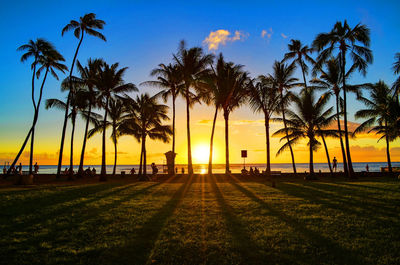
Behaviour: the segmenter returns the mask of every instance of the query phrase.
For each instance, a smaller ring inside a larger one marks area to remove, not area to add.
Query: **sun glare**
[[[196,145],[193,151],[193,162],[196,163],[200,164],[207,163],[209,159],[209,146],[206,145],[206,144]]]

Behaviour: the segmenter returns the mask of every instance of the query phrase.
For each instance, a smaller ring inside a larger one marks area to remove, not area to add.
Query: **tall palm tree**
[[[285,114],[285,110],[287,106],[290,93],[290,89],[292,89],[300,84],[296,83],[298,79],[293,77],[295,70],[295,64],[288,65],[283,62],[275,61],[273,65],[273,74],[268,76],[271,80],[278,91],[280,95],[280,108],[279,112],[281,112],[282,116],[282,120],[285,129],[287,128]],[[288,132],[286,132],[287,145],[288,145],[291,155],[292,162],[293,172],[296,173],[296,169],[295,160],[290,138],[289,137]]]
[[[313,42],[312,47],[319,52],[316,62],[316,68],[320,68],[337,50],[336,57],[339,62],[341,72],[345,75],[346,71],[346,61],[349,54],[350,57],[358,71],[365,75],[368,64],[373,62],[372,52],[369,48],[370,42],[370,31],[368,27],[362,24],[358,24],[352,29],[345,20],[343,23],[338,21],[330,32],[318,34]],[[354,177],[354,172],[351,159],[347,119],[347,87],[346,83],[347,75],[342,80],[344,121],[345,139],[346,150],[349,173],[351,177]]]
[[[79,21],[73,20],[62,29],[61,35],[63,36],[65,32],[72,30],[74,31],[74,35],[79,41],[73,58],[69,76],[70,83],[69,85],[70,89],[70,93],[73,93],[72,86],[72,79],[73,71],[76,59],[85,33],[92,36],[99,38],[106,41],[106,38],[96,29],[103,29],[105,22],[102,20],[96,19],[96,14],[90,13],[80,17]],[[62,159],[64,144],[66,130],[67,124],[68,112],[70,101],[70,96],[68,96],[67,99],[63,127],[62,131],[59,157],[57,171],[57,179],[61,173]]]
[[[85,129],[82,148],[79,167],[78,172],[78,176],[82,176],[83,172],[84,158],[88,133],[89,125],[91,118],[93,114],[92,112],[92,108],[97,106],[97,92],[95,89],[95,84],[98,74],[100,67],[104,62],[102,59],[93,59],[89,58],[87,62],[87,66],[82,66],[78,59],[77,63],[77,67],[79,74],[80,72],[80,77],[75,77],[75,81],[81,83],[84,87],[87,93],[85,93],[86,99],[86,104],[87,110],[86,114],[84,118],[86,120]]]
[[[204,54],[203,50],[199,47],[195,47],[187,49],[184,41],[182,40],[178,49],[178,53],[173,55],[174,61],[178,66],[180,73],[181,78],[183,82],[183,91],[186,102],[187,133],[188,151],[188,171],[189,175],[193,175],[193,170],[191,150],[190,125],[190,108],[192,101],[191,92],[193,88],[198,88],[197,83],[202,81],[205,77],[208,70],[208,66],[212,63],[213,59],[213,55],[208,54]]]
[[[111,121],[106,121],[105,128],[111,127],[112,129],[111,139],[114,144],[114,157],[113,176],[116,172],[117,158],[118,151],[117,150],[118,139],[120,136],[119,126],[120,126],[123,120],[124,114],[125,109],[122,100],[110,98],[108,107],[109,111],[108,113]],[[94,134],[103,132],[104,126],[103,121],[104,123],[103,117],[100,116],[99,119],[96,120],[94,128],[91,129],[88,134],[88,138],[92,137]]]
[[[268,175],[270,175],[271,169],[270,146],[270,121],[274,113],[279,111],[280,105],[280,94],[278,90],[274,85],[274,82],[268,76],[260,75],[257,79],[255,84],[251,88],[249,99],[250,103],[250,106],[253,110],[255,112],[264,114],[265,123],[266,141],[266,171]]]
[[[222,68],[220,72],[221,76],[217,76],[219,77],[218,84],[220,92],[221,100],[221,109],[223,110],[223,114],[225,122],[225,151],[226,161],[225,168],[226,174],[230,174],[229,159],[229,117],[230,113],[243,104],[247,99],[248,94],[250,85],[250,80],[247,74],[243,69],[242,65],[235,64],[232,62],[225,62],[223,57],[221,53],[218,62]]]
[[[166,64],[159,64],[158,68],[153,69],[150,75],[158,77],[156,81],[149,81],[141,83],[141,85],[153,86],[158,87],[162,89],[161,94],[165,103],[170,96],[172,99],[172,109],[173,113],[172,118],[172,151],[175,155],[175,127],[176,105],[176,100],[177,96],[181,94],[182,84],[181,73],[179,69],[178,65],[174,64],[164,65]],[[174,156],[172,167],[175,168],[175,158]]]
[[[396,134],[390,125],[397,120],[393,107],[394,108],[398,107],[397,99],[392,96],[391,89],[381,80],[377,83],[367,87],[370,93],[370,98],[359,95],[358,99],[365,104],[367,108],[365,109],[358,110],[355,115],[356,118],[367,118],[367,120],[360,124],[354,132],[354,135],[369,129],[368,133],[375,132],[382,137],[378,140],[385,139],[386,143],[386,150],[389,172],[392,172],[392,168],[390,156],[390,142],[396,138]]]
[[[34,108],[34,116],[31,128],[21,148],[12,164],[10,168],[14,167],[23,151],[30,136],[31,138],[30,161],[29,166],[29,174],[32,174],[32,169],[34,149],[34,137],[35,127],[38,119],[41,101],[42,100],[43,92],[44,85],[46,81],[48,72],[50,72],[58,81],[58,76],[56,72],[57,71],[63,72],[69,69],[61,62],[65,61],[62,55],[56,50],[52,44],[48,42],[43,39],[39,39],[35,42],[31,41],[27,45],[23,45],[17,50],[27,50],[27,52],[21,57],[21,61],[25,61],[32,56],[34,57],[34,61],[31,66],[33,71],[32,82],[32,101]],[[34,86],[34,80],[35,74],[38,79],[40,74],[45,69],[45,74],[39,91],[39,95],[37,103],[36,102],[34,94],[35,91]],[[39,64],[40,68],[36,71],[36,68]]]
[[[109,110],[108,108],[109,104],[110,98],[114,95],[121,93],[133,91],[138,91],[135,85],[131,83],[125,83],[123,79],[124,74],[128,68],[126,67],[118,69],[120,64],[116,63],[112,64],[111,66],[106,63],[103,63],[99,70],[98,77],[95,82],[95,86],[96,86],[99,92],[99,96],[102,105],[105,111],[103,123],[102,140],[102,161],[100,181],[106,181],[106,131],[107,117]]]
[[[141,158],[139,171],[139,175],[142,175],[142,167],[144,176],[146,176],[147,172],[146,140],[148,136],[151,140],[160,140],[165,143],[169,142],[170,136],[172,133],[171,126],[162,124],[163,121],[169,120],[167,113],[168,113],[168,106],[158,103],[158,94],[151,96],[146,93],[136,96],[136,100],[126,95],[123,99],[127,108],[128,113],[127,114],[119,127],[119,133],[122,135],[132,135],[135,137],[140,139],[141,143]]]
[[[275,132],[273,135],[284,135],[281,139],[281,141],[288,137],[285,135],[289,132],[289,137],[291,144],[297,144],[302,138],[308,138],[309,154],[310,159],[309,162],[309,168],[311,176],[314,172],[313,152],[316,151],[321,144],[317,139],[318,132],[321,128],[325,128],[332,122],[336,115],[331,115],[333,107],[326,110],[325,109],[329,97],[323,96],[316,100],[313,90],[304,89],[298,96],[294,95],[291,96],[293,102],[295,106],[295,110],[286,110],[288,118],[285,122],[288,124],[287,128],[283,128]],[[281,154],[285,150],[289,147],[289,142],[287,142],[278,150],[277,155]],[[277,121],[283,121],[283,118],[278,118]],[[331,132],[335,134],[335,131]],[[326,133],[328,133],[327,129]]]
[[[314,63],[314,61],[310,56],[310,55],[313,51],[313,49],[308,47],[306,44],[304,47],[300,40],[296,40],[292,39],[290,44],[288,44],[288,46],[289,52],[286,53],[283,60],[284,61],[291,59],[293,59],[293,63],[294,63],[299,65],[302,72],[303,79],[304,83],[304,86],[307,90],[307,86],[306,75],[308,72],[308,67],[306,63],[305,64],[305,60],[311,62],[309,63]]]

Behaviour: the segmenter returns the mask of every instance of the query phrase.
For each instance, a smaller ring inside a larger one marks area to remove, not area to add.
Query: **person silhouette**
[[[39,170],[39,164],[38,166],[37,161],[34,166],[34,173],[37,174]]]
[[[333,168],[336,173],[337,170],[337,161],[336,157],[334,157],[333,162]]]

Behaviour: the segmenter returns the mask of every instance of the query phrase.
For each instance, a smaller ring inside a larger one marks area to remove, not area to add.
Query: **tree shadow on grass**
[[[353,188],[357,187],[362,188],[364,188],[370,190],[377,190],[383,192],[389,192],[396,193],[400,193],[400,190],[397,190],[385,188],[373,186],[362,185],[360,184],[356,184],[345,182],[338,182],[338,184],[349,186]],[[390,180],[393,181],[395,180]],[[385,181],[387,181],[386,179]]]
[[[334,264],[365,264],[362,258],[357,255],[349,250],[345,249],[335,242],[327,238],[322,236],[316,232],[309,229],[303,224],[298,220],[276,209],[261,199],[252,192],[241,185],[235,180],[233,179],[231,183],[236,189],[240,191],[252,200],[256,202],[269,211],[271,215],[278,218],[284,222],[289,226],[293,228],[302,236],[307,240],[313,242],[316,248],[322,248],[324,252],[328,255],[324,260],[317,260],[319,259],[318,255],[312,258],[318,259],[312,262],[308,261],[310,260],[304,261],[310,264],[313,263],[320,264],[328,262]],[[301,257],[297,256],[293,257],[296,261]]]
[[[215,195],[217,202],[218,203],[230,234],[234,240],[233,245],[235,252],[237,251],[240,255],[241,259],[240,261],[234,261],[240,264],[269,264],[272,260],[283,259],[283,257],[278,257],[270,255],[263,255],[260,251],[259,246],[253,241],[248,233],[244,228],[244,225],[239,219],[234,212],[234,210],[226,201],[217,184],[214,176],[211,176],[210,179],[211,187]]]
[[[128,240],[125,245],[114,248],[104,250],[105,252],[101,254],[97,264],[147,264],[150,258],[152,251],[161,232],[168,220],[173,214],[175,210],[179,205],[193,182],[193,177],[185,178],[186,180],[174,194],[161,208],[158,212],[145,222],[139,230],[135,231],[133,240]]]

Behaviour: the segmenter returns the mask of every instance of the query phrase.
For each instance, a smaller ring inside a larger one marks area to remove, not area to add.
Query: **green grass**
[[[45,186],[34,189],[0,190],[0,264],[214,264],[400,264],[400,181],[388,178],[347,181],[343,179],[312,182],[300,181],[278,181],[273,189],[270,182],[257,179],[244,181],[235,178],[201,177],[170,179],[163,182],[144,182],[129,184],[106,183],[74,186]]]

